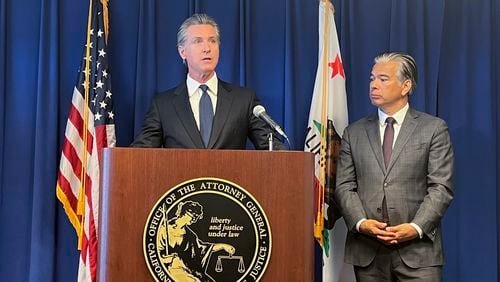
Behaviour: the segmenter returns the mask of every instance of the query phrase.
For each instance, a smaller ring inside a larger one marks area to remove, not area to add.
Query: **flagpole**
[[[323,26],[325,27],[323,34],[323,49],[322,60],[323,58],[322,67],[322,75],[324,79],[322,79],[321,91],[322,97],[321,120],[322,128],[321,126],[320,157],[319,187],[317,203],[318,201],[318,210],[316,218],[315,236],[319,241],[321,246],[323,246],[324,238],[323,240],[324,220],[324,194],[325,186],[326,152],[327,143],[326,142],[326,130],[328,109],[328,82],[325,78],[327,77],[328,63],[328,47],[329,49],[328,40],[329,33],[328,26],[329,16],[328,9],[324,9],[324,22]],[[325,4],[330,2],[327,0],[322,0]]]
[[[109,13],[108,4],[109,0],[100,0],[102,4],[103,8],[103,22],[104,24],[105,40],[107,44],[109,25]]]
[[[86,48],[85,66],[84,95],[84,100],[85,106],[83,107],[84,115],[83,140],[82,155],[83,159],[82,164],[81,175],[80,173],[81,184],[78,202],[77,214],[81,216],[80,225],[80,229],[78,232],[78,249],[81,250],[82,248],[84,227],[85,217],[85,205],[86,197],[85,195],[86,191],[87,157],[88,135],[88,118],[89,114],[87,105],[89,104],[90,62],[90,44],[92,16],[93,0],[89,0],[89,10],[87,31]]]

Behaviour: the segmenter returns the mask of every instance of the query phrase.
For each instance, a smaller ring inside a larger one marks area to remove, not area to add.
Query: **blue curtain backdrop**
[[[444,281],[498,281],[500,195],[496,192],[500,179],[499,117],[500,71],[500,0],[335,0],[337,26],[347,81],[349,117],[352,122],[374,111],[368,99],[368,80],[374,55],[386,50],[408,51],[416,58],[419,68],[419,84],[410,102],[413,107],[444,118],[448,123],[456,154],[456,196],[444,219],[444,239],[446,259]],[[78,259],[76,236],[55,196],[56,175],[65,125],[85,39],[88,0],[0,0],[0,281],[76,281]],[[176,31],[181,22],[193,12],[207,12],[220,23],[222,40],[220,61],[217,73],[223,79],[255,89],[271,115],[283,126],[290,137],[294,149],[302,150],[317,61],[318,0],[213,0],[209,1],[133,0],[110,0],[110,61],[113,83],[118,146],[127,146],[138,131],[151,98],[155,93],[177,85],[186,75],[176,48]]]

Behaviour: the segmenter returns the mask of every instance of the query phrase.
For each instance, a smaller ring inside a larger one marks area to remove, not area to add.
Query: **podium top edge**
[[[263,150],[251,150],[253,149],[245,150],[241,150],[219,149],[190,149],[168,148],[149,148],[127,147],[110,147],[106,148],[103,148],[103,152],[107,153],[116,152],[156,152],[160,153],[171,152],[180,152],[184,151],[206,153],[236,153],[247,154],[251,153],[262,154],[270,154],[268,153],[277,154],[312,154],[314,153],[304,151],[290,150],[277,150],[273,151]]]

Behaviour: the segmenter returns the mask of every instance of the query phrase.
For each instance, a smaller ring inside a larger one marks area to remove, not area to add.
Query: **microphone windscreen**
[[[253,113],[256,117],[260,117],[261,114],[266,112],[265,108],[261,105],[256,105],[253,109]]]

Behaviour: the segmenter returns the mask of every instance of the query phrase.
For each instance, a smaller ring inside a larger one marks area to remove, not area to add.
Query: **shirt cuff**
[[[356,229],[358,233],[360,232],[359,227],[360,229],[360,226],[363,222],[367,220],[366,218],[363,218],[357,222],[356,225]]]
[[[421,228],[416,224],[412,222],[412,223],[409,224],[414,227],[418,233],[419,234],[419,238],[422,239],[423,237],[423,232]]]

